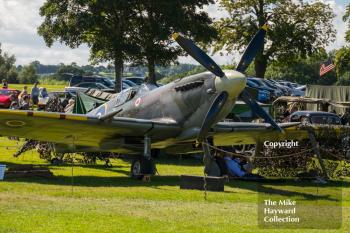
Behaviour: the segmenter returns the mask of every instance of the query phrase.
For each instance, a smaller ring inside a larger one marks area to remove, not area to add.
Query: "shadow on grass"
[[[130,173],[130,166],[121,165],[117,165],[113,164],[111,167],[103,165],[74,165],[74,168],[86,168],[100,170],[102,171],[115,173],[120,174],[129,175]],[[54,166],[49,166],[50,169],[63,168],[70,169],[71,167],[71,165],[65,164],[66,165]]]
[[[153,158],[156,164],[167,165],[187,166],[199,167],[203,166],[202,158],[188,155],[182,155],[184,156],[176,155],[168,155],[161,157],[157,158]],[[130,155],[131,156],[126,156],[119,159],[125,162],[127,162],[131,164],[132,160],[136,158],[140,158],[140,156]]]
[[[289,190],[285,186],[289,186],[303,188],[331,188],[335,188],[350,187],[350,181],[331,181],[324,185],[298,181],[298,182],[286,179],[275,180],[267,179],[259,182],[253,181],[234,180],[227,183],[224,185],[227,187],[243,189],[268,195],[269,194],[275,194],[288,197],[299,196],[309,200],[315,200],[319,199],[334,201],[339,201],[339,199],[327,194],[323,195],[316,193],[310,193],[310,190],[301,191]],[[73,182],[74,186],[89,187],[147,187],[159,189],[163,186],[180,186],[180,176],[164,176],[164,175],[152,177],[151,182],[144,182],[130,178],[129,176],[129,171],[125,169],[126,165],[114,165],[113,167],[109,168],[102,165],[79,165],[79,168],[85,168],[96,169],[111,172],[111,174],[120,174],[124,176],[100,176],[88,175],[84,176],[78,175],[73,177]],[[29,177],[27,178],[5,178],[7,182],[21,182],[34,183],[48,185],[59,185],[66,186],[72,184],[72,177],[68,175],[59,175],[52,178]],[[68,169],[71,167],[67,165],[65,166],[59,166],[55,167],[49,166],[49,168],[61,168]],[[4,162],[0,162],[8,166],[17,165],[19,164]]]
[[[224,185],[233,188],[237,188],[244,189],[256,192],[260,195],[279,195],[287,197],[300,196],[308,200],[324,200],[338,202],[340,203],[342,200],[342,186],[350,187],[350,182],[346,181],[330,181],[326,184],[317,184],[309,182],[296,181],[292,181],[287,179],[281,179],[275,180],[271,179],[268,179],[257,182],[251,182],[239,180],[230,181]],[[304,192],[293,190],[288,190],[286,186],[298,188],[305,188]],[[340,190],[334,191],[336,187]],[[326,194],[331,193],[333,194]]]
[[[110,177],[88,176],[73,176],[73,185],[80,187],[146,187],[159,189],[163,186],[180,186],[180,176],[156,176],[152,177],[151,182],[144,182],[130,178],[125,176],[121,177]],[[310,190],[307,192],[287,190],[282,186],[265,186],[265,184],[259,184],[255,182],[235,181],[224,184],[229,187],[243,189],[253,191],[263,195],[271,195],[275,194],[287,197],[300,196],[307,200],[325,200],[338,202],[341,201],[341,197],[337,197],[337,195],[332,195],[319,193],[310,193]],[[48,185],[57,185],[68,186],[72,184],[72,176],[56,176],[50,179],[37,177],[27,178],[7,179],[7,182],[21,182],[34,183]],[[333,184],[330,186],[321,186],[324,187],[331,187],[335,185]],[[305,184],[302,184],[298,187],[304,187]]]
[[[143,182],[140,180],[130,178],[125,176],[121,177],[111,177],[89,176],[73,176],[73,182],[74,186],[89,187],[148,187],[171,186],[178,186],[180,183],[180,176],[156,176],[152,177],[151,182]],[[8,182],[22,182],[42,184],[53,185],[64,185],[64,186],[72,184],[72,176],[56,176],[50,179],[38,177],[24,178],[11,178],[5,180]]]

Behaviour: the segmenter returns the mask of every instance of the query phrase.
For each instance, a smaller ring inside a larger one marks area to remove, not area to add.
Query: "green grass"
[[[64,90],[64,87],[68,85],[52,85],[40,84],[39,87],[44,87],[46,88],[48,92],[56,91],[60,91]],[[22,90],[24,85],[28,86],[28,90],[30,91],[33,86],[33,84],[9,84],[9,88],[14,89]]]
[[[202,167],[201,162],[193,159],[184,159],[158,160],[158,170],[161,175],[153,177],[150,183],[132,180],[128,177],[129,165],[128,161],[118,159],[113,161],[113,168],[106,168],[101,164],[94,166],[74,165],[74,187],[71,186],[71,166],[50,167],[56,177],[51,179],[35,178],[10,179],[0,182],[0,233],[57,232],[161,232],[348,232],[350,228],[350,193],[349,182],[344,182],[342,203],[343,207],[343,224],[341,229],[335,230],[312,230],[272,229],[266,230],[258,228],[257,215],[257,203],[258,199],[257,184],[253,182],[234,181],[226,184],[224,193],[208,192],[208,201],[204,201],[204,193],[200,191],[179,189],[179,174],[202,174]],[[269,195],[293,198],[312,206],[319,206],[327,202],[327,198],[333,198],[335,187],[339,187],[339,183],[332,183],[328,186],[317,189],[329,195],[323,199],[318,199],[313,196],[316,192],[315,185],[291,182],[279,185],[271,184],[264,186],[264,192]],[[16,143],[0,137],[0,163],[13,164],[45,164],[45,161],[39,160],[36,152],[27,152],[19,158],[13,158],[12,154],[15,150]]]

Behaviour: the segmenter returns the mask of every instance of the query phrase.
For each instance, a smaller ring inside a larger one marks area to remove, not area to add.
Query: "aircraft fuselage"
[[[188,139],[196,137],[206,115],[216,97],[223,92],[227,92],[229,97],[214,123],[216,123],[226,117],[233,107],[238,96],[245,87],[246,80],[244,75],[236,71],[230,70],[225,70],[226,77],[222,78],[217,77],[210,72],[206,72],[179,79],[160,87],[145,84],[137,88],[133,88],[125,90],[119,94],[116,98],[110,101],[89,113],[89,115],[104,115],[114,111],[119,112],[113,117],[123,117],[152,120],[162,122],[178,123],[182,127],[182,131],[176,132],[172,132],[172,135],[158,135],[159,139],[163,138],[175,138]]]

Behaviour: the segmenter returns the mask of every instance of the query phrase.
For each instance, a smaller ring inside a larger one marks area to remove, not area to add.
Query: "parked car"
[[[287,81],[283,81],[282,80],[278,81],[278,82],[283,85],[291,88],[294,89],[300,86],[299,84]]]
[[[282,92],[280,90],[274,89],[265,84],[262,80],[263,79],[257,78],[248,77],[247,80],[251,81],[252,82],[253,82],[258,85],[260,89],[262,89],[266,90],[270,92],[270,96],[273,98],[277,97],[282,95]]]
[[[65,87],[65,91],[68,92],[75,93],[79,91],[85,91],[89,89],[96,89],[100,90],[104,92],[113,93],[115,93],[115,90],[106,86],[101,83],[88,82],[84,82],[82,83],[76,84],[75,86]]]
[[[303,85],[303,86],[298,87],[294,89],[294,96],[305,96],[306,86],[307,85]]]
[[[123,79],[122,82],[122,86],[123,84],[122,88],[123,90],[131,87],[138,86],[138,85],[129,80]],[[114,85],[115,84],[115,80],[113,80]]]
[[[337,115],[333,113],[318,111],[296,111],[290,115],[289,120],[291,122],[301,122],[305,124],[307,123],[316,124],[323,124],[340,125],[341,123],[341,118]]]
[[[11,95],[14,95],[17,99],[17,97],[20,93],[20,91],[19,90],[11,89],[0,89],[0,107],[3,108],[9,108],[11,104]]]
[[[81,83],[98,83],[102,84],[108,88],[110,89],[114,89],[115,87],[115,85],[111,79],[106,77],[96,76],[86,76],[72,75],[72,78],[71,76],[70,81],[69,86],[72,87],[77,85]]]
[[[258,95],[257,100],[260,102],[265,103],[270,101],[271,99],[270,91],[268,91],[259,87],[260,86],[255,83],[249,80],[247,80],[247,86],[254,89],[258,90]]]
[[[301,85],[287,81],[278,81],[280,85],[282,85],[286,87],[289,87],[291,90],[291,96],[303,96],[305,95],[305,91],[302,91],[298,89],[302,86]]]
[[[290,87],[279,84],[277,81],[270,79],[266,80],[269,81],[271,83],[272,83],[278,87],[283,90],[285,96],[290,96],[292,93],[292,89]]]
[[[131,81],[137,85],[141,85],[144,83],[145,79],[146,78],[141,77],[138,77],[134,76],[136,77],[125,77],[124,80],[128,80]]]
[[[290,89],[292,90],[292,92],[291,96],[304,96],[305,94],[305,87],[303,92],[301,88],[300,90],[298,86],[298,88],[294,88]]]
[[[132,81],[127,79],[123,79],[122,82],[130,86],[130,87],[137,86],[137,84],[133,82]]]
[[[100,83],[107,87],[107,88],[114,89],[115,89],[115,80],[107,77],[95,76],[72,76],[70,80],[70,86],[75,86],[79,84],[84,82],[95,83]],[[123,85],[123,89],[129,88],[133,86],[134,86],[138,85],[136,84],[130,80],[124,78],[122,81]]]
[[[272,82],[269,82],[271,81],[265,79],[261,79],[261,81],[265,83],[265,85],[266,85],[271,88],[274,89],[278,97],[280,96],[287,95],[288,95],[288,94],[285,88],[280,86],[281,85],[277,85]]]

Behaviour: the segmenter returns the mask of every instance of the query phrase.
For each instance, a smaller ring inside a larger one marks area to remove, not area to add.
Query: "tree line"
[[[246,73],[263,78],[277,78],[296,81],[302,83],[339,84],[346,83],[350,76],[348,71],[350,66],[350,51],[349,46],[345,46],[337,51],[326,52],[325,48],[335,40],[336,32],[333,23],[334,13],[330,6],[320,1],[312,2],[305,0],[253,0],[249,1],[241,0],[195,0],[168,1],[164,0],[132,0],[128,1],[120,0],[47,0],[40,9],[40,14],[44,20],[38,28],[38,32],[44,39],[48,47],[57,41],[73,48],[86,44],[90,50],[90,62],[94,66],[102,62],[108,62],[113,67],[118,89],[125,67],[125,63],[147,70],[148,82],[152,83],[156,81],[158,71],[165,67],[177,64],[179,56],[186,55],[180,47],[170,37],[175,32],[180,32],[213,53],[230,54],[236,51],[243,52],[253,35],[266,21],[270,24],[263,49],[259,52],[254,62]],[[333,57],[337,67],[335,71],[329,73],[324,77],[320,78],[318,73],[321,63],[329,57]],[[216,19],[211,18],[203,8],[215,3],[226,13],[224,17]],[[194,72],[189,70],[166,74],[167,78],[165,82],[189,73],[200,72],[201,68],[194,67]],[[350,23],[350,4],[343,19]],[[350,43],[350,33],[348,30],[346,40]]]
[[[240,0],[233,1],[229,0],[195,0],[168,1],[164,0],[132,0],[128,1],[120,0],[64,0],[60,1],[49,0],[40,8],[40,13],[44,20],[38,29],[38,33],[43,37],[47,45],[51,46],[53,42],[58,41],[74,48],[86,43],[90,49],[90,60],[95,63],[102,62],[110,62],[115,66],[116,83],[120,84],[124,62],[131,62],[144,65],[148,68],[149,82],[155,83],[155,66],[173,64],[179,56],[185,53],[171,40],[171,33],[180,32],[207,47],[213,47],[215,52],[223,51],[230,52],[237,50],[242,52],[254,34],[266,21],[270,22],[270,29],[264,49],[259,52],[254,65],[255,74],[260,77],[264,77],[269,62],[278,60],[287,62],[298,57],[306,57],[320,50],[330,43],[335,36],[335,32],[332,22],[335,15],[329,6],[321,2],[312,3],[302,0],[297,1],[289,0],[254,0],[250,1]],[[228,17],[214,20],[204,11],[203,7],[217,2],[223,10],[228,12]]]
[[[2,51],[1,47],[1,43],[0,46],[0,80],[5,79],[10,83],[33,83],[37,81],[38,80],[38,76],[36,73],[35,67],[32,65],[22,66],[16,67],[15,65],[16,59],[14,55],[10,55],[9,53]]]
[[[101,65],[97,66],[89,65],[84,65],[80,66],[76,63],[66,64],[62,63],[55,65],[48,65],[42,64],[37,60],[32,62],[27,65],[15,65],[16,60],[15,56],[1,50],[1,43],[0,46],[0,79],[5,79],[10,83],[32,84],[37,81],[44,84],[66,84],[70,79],[71,75],[83,75],[85,76],[100,75],[111,78],[114,74],[114,67]],[[193,70],[197,70],[201,66],[190,64],[175,64],[177,65],[165,66],[156,66],[155,71],[157,80],[163,79],[164,77],[186,73]],[[137,66],[132,66],[125,63],[123,77],[132,76],[137,76],[144,77],[148,75],[148,71],[147,67],[139,65]]]

